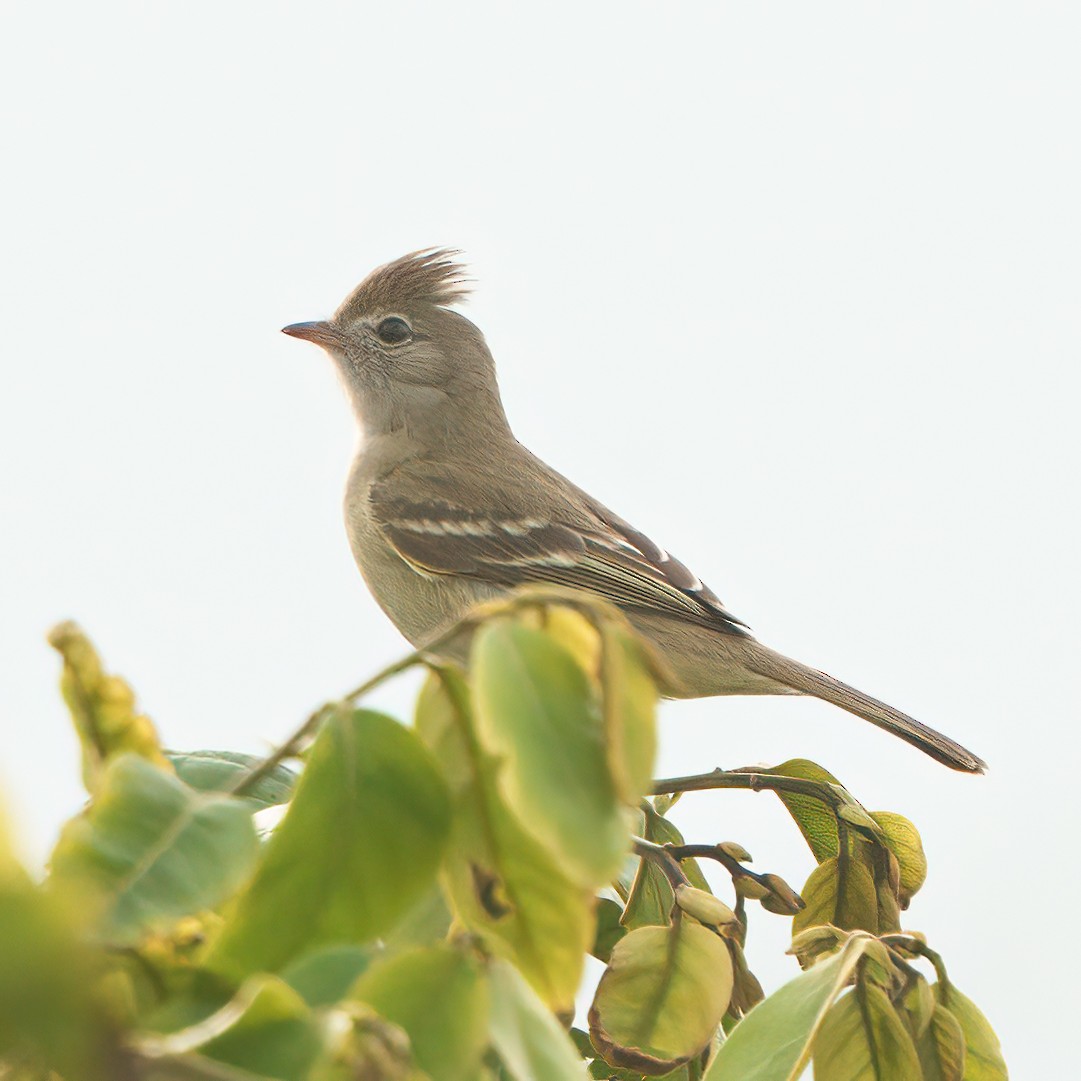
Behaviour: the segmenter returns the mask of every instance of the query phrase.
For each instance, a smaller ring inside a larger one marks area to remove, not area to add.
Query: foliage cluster
[[[919,835],[896,813],[869,813],[824,769],[806,760],[655,782],[655,664],[615,611],[573,596],[527,593],[476,616],[468,675],[429,656],[414,654],[339,702],[321,708],[267,761],[221,751],[166,752],[125,681],[105,673],[89,641],[70,623],[50,637],[64,659],[62,685],[81,743],[88,805],[60,834],[44,882],[34,883],[5,849],[0,856],[0,1075],[11,1081],[134,1079],[149,1081],[564,1081],[571,1078],[779,1081],[798,1077],[811,1062],[818,1081],[994,1081],[1007,1076],[996,1038],[977,1008],[949,982],[940,956],[899,920],[927,873]],[[776,874],[751,871],[749,854],[736,842],[687,844],[665,814],[683,791],[736,787],[777,792],[819,863],[799,895]],[[792,951],[805,971],[766,1000],[744,956],[750,905],[792,921]],[[355,703],[377,681],[416,663],[430,669],[411,728]],[[585,958],[591,953],[606,965],[588,1014],[588,1029],[570,1027]],[[712,893],[698,861],[713,860],[731,877],[731,905]]]

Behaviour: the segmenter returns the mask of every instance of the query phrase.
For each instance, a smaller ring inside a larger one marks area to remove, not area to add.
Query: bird
[[[350,545],[363,578],[381,609],[417,649],[437,640],[481,602],[503,597],[521,585],[548,584],[588,592],[616,606],[661,658],[666,698],[790,694],[816,696],[876,725],[957,771],[982,773],[986,763],[957,742],[870,695],[763,645],[689,567],[536,456],[515,439],[501,400],[493,357],[479,328],[455,309],[470,294],[472,282],[455,249],[427,248],[376,268],[350,293],[331,318],[286,325],[284,334],[320,345],[334,361],[363,436],[346,485],[344,512]]]

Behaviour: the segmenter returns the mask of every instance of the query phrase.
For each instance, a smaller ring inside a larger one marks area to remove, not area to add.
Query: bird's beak
[[[309,341],[325,347],[340,347],[343,343],[343,335],[339,328],[330,321],[311,321],[293,324],[282,328],[282,332],[291,336]]]

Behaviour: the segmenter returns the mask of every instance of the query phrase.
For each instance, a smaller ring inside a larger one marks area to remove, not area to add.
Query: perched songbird
[[[492,357],[479,328],[450,308],[468,293],[462,268],[448,250],[428,250],[403,257],[370,273],[329,320],[291,324],[283,332],[321,345],[336,363],[365,437],[349,477],[345,502],[346,524],[354,556],[374,598],[411,643],[419,647],[434,640],[475,605],[525,583],[550,583],[591,592],[618,606],[659,652],[669,676],[663,693],[678,698],[736,694],[808,694],[832,703],[897,735],[953,769],[981,773],[985,763],[958,743],[870,696],[760,644],[704,583],[677,559],[532,454],[514,438],[502,406]]]

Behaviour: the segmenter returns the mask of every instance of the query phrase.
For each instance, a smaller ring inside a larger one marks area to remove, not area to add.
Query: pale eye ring
[[[396,316],[390,316],[380,321],[375,329],[377,335],[382,342],[389,345],[401,344],[412,338],[413,334],[412,328],[403,318]]]

